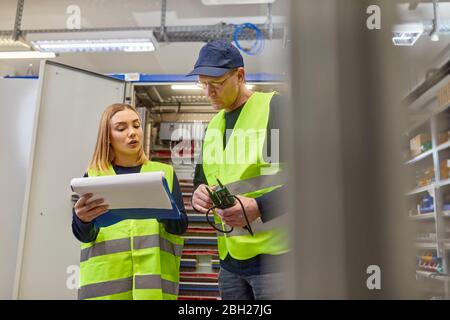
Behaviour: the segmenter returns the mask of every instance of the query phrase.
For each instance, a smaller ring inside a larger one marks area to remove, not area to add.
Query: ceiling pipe
[[[17,5],[15,21],[13,33],[13,37],[14,41],[18,41],[20,37],[21,33],[20,27],[21,27],[22,16],[23,12],[24,4],[24,0],[18,0]]]
[[[162,0],[161,5],[162,5],[161,10],[161,18],[160,35],[163,40],[164,38],[164,42],[168,42],[168,39],[166,31],[166,22],[167,4],[167,0]]]
[[[126,31],[141,30],[152,30],[158,42],[206,42],[211,40],[224,39],[229,38],[235,31],[236,25],[223,23],[212,25],[182,26],[166,26],[167,0],[161,0],[161,23],[160,27],[126,27],[104,28],[68,29],[44,29],[20,30],[22,15],[24,4],[24,0],[18,0],[15,24],[13,31],[5,30],[0,30],[0,37],[4,38],[9,37],[16,39],[20,37],[24,37],[29,33],[66,33],[75,32],[79,33],[84,32]],[[272,3],[268,3],[268,21],[264,24],[258,24],[256,25],[262,32],[264,39],[283,39],[286,35],[286,24],[274,24],[272,20]],[[252,30],[244,29],[238,36],[238,40],[246,40],[251,39],[254,34]]]
[[[13,31],[5,32],[0,32],[0,46],[4,48],[4,46],[16,49],[17,48],[21,48],[18,50],[23,50],[24,47],[29,49],[30,47],[23,38],[23,34],[21,30],[21,24],[24,5],[24,0],[18,0],[17,5],[16,14]]]
[[[20,30],[24,4],[24,0],[18,0],[15,24],[13,31],[5,30],[0,30],[0,37],[4,38],[11,37],[15,40],[25,37],[28,33],[45,33],[96,32],[113,31],[152,30],[158,42],[206,42],[211,40],[226,39],[233,35],[236,25],[223,23],[212,25],[182,26],[166,26],[167,0],[161,0],[161,23],[160,27],[127,27],[105,28],[69,29],[44,29]],[[258,24],[256,25],[262,32],[264,39],[283,39],[286,34],[286,24],[274,24],[272,20],[272,3],[268,3],[268,21],[264,24]],[[254,34],[251,30],[244,29],[238,36],[238,40],[246,40],[251,39]]]
[[[439,10],[438,0],[433,0],[433,10],[434,16],[433,25],[433,29],[430,35],[432,41],[439,41],[439,19],[438,8]]]
[[[66,29],[44,29],[22,30],[21,33],[23,37],[30,33],[66,33],[75,32],[79,33],[84,32],[124,31],[141,30],[153,30],[156,39],[160,42],[204,42],[215,39],[225,39],[234,33],[236,25],[220,23],[215,25],[180,26],[165,26],[165,37],[163,36],[161,27],[128,27],[106,28]],[[286,24],[273,24],[273,39],[282,39],[285,32]],[[253,30],[243,29],[238,36],[239,40],[250,39],[254,34]],[[266,28],[266,24],[257,24],[256,26],[262,31],[265,39],[269,39],[269,34]],[[0,32],[0,36],[12,36],[13,32],[4,30]]]
[[[437,28],[434,21],[429,21],[423,22],[424,32],[431,35],[435,32],[440,35],[450,35],[450,20],[439,20]]]
[[[408,3],[409,5],[409,10],[412,11],[416,10],[418,5],[421,3],[430,3],[434,1],[435,0],[411,0],[409,1],[405,1],[402,3]],[[450,1],[441,1],[441,3],[445,2],[449,3]]]
[[[268,35],[269,39],[272,40],[273,36],[273,23],[272,16],[273,18],[272,11],[272,3],[268,3],[267,6],[268,6],[267,13],[268,16],[267,20],[268,24],[268,30],[269,28]]]

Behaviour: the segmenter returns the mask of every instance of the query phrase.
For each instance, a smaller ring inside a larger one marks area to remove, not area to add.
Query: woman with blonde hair
[[[181,213],[181,219],[126,219],[106,227],[99,227],[95,222],[96,218],[108,212],[108,205],[101,199],[89,201],[93,194],[82,195],[76,203],[73,210],[72,230],[76,238],[81,242],[79,299],[177,299],[178,294],[179,272],[183,240],[179,235],[185,232],[188,223],[180,187],[173,168],[169,165],[148,160],[142,148],[143,133],[138,113],[132,106],[125,104],[113,104],[104,111],[101,118],[95,149],[85,177],[157,171],[163,171],[176,204]]]

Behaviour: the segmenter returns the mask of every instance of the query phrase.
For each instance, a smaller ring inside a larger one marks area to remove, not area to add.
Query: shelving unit
[[[441,151],[447,149],[449,149],[450,147],[450,141],[449,141],[445,143],[443,143],[437,146],[437,151]]]
[[[432,299],[450,299],[449,283],[450,277],[450,181],[446,161],[450,158],[450,79],[448,74],[443,77],[418,98],[414,100],[409,99],[410,127],[407,137],[412,139],[421,135],[421,139],[426,141],[420,146],[424,149],[419,155],[415,149],[414,156],[405,156],[405,165],[416,173],[416,179],[411,184],[411,189],[405,194],[409,205],[408,221],[418,221],[413,225],[419,230],[415,245],[417,252],[417,265],[416,278],[421,284],[425,297]],[[429,202],[432,197],[432,207],[424,209],[423,204]],[[432,144],[426,142],[428,135]],[[415,116],[414,113],[420,113],[420,117]],[[411,148],[417,144],[412,143]]]
[[[417,162],[421,160],[426,158],[427,157],[432,155],[433,150],[429,150],[425,152],[407,161],[405,164],[412,164]]]
[[[172,164],[181,186],[185,208],[190,222],[187,231],[183,236],[185,241],[181,263],[179,300],[215,300],[220,299],[218,284],[219,261],[216,231],[207,223],[206,216],[195,211],[191,204],[195,166],[200,156],[202,138],[207,125],[216,112],[209,104],[202,91],[182,90],[173,91],[170,85],[177,84],[187,84],[185,75],[159,76],[140,76],[141,81],[133,83],[131,91],[132,104],[140,110],[142,116],[148,121],[144,129],[146,138],[144,148],[152,160]],[[251,75],[247,76],[247,83],[254,86],[253,90],[260,91],[267,91],[280,90],[281,84],[278,78],[267,75]],[[180,143],[188,143],[183,145],[180,152]]]
[[[435,218],[435,213],[426,213],[424,214],[419,214],[411,216],[409,216],[409,219],[414,220],[430,220]]]
[[[416,245],[417,248],[422,249],[437,250],[438,246],[436,242],[417,242]]]
[[[435,183],[434,183],[421,187],[416,188],[408,192],[407,195],[413,195],[425,192],[431,192],[433,191],[435,187]]]
[[[445,179],[447,180],[440,181],[438,185],[440,186],[438,187],[442,187],[450,185],[450,179]]]

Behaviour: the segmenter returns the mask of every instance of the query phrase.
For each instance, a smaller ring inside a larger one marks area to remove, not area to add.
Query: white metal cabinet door
[[[0,299],[11,299],[13,295],[13,286],[15,273],[21,221],[26,180],[26,174],[30,164],[31,141],[36,104],[38,83],[37,79],[0,79],[0,144],[1,148],[0,157],[0,201],[2,208],[0,215]]]
[[[94,149],[101,113],[110,104],[124,101],[124,82],[86,71],[50,62],[43,62],[40,71],[40,98],[38,102],[37,119],[33,138],[34,146],[31,170],[29,174],[26,194],[22,233],[22,252],[19,251],[19,258],[16,276],[16,297],[20,299],[77,299],[77,290],[70,286],[70,267],[79,265],[80,245],[71,232],[72,208],[70,182],[71,178],[83,176]]]

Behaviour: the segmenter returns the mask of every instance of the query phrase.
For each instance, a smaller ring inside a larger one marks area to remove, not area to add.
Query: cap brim
[[[219,77],[223,75],[227,72],[231,70],[231,69],[226,68],[210,67],[197,67],[190,73],[186,76],[201,75],[215,77]]]

